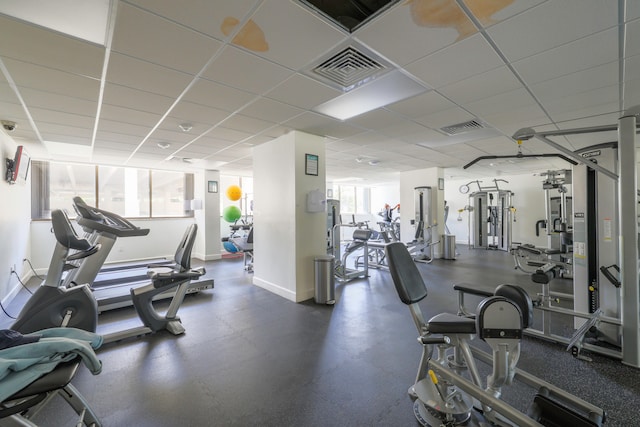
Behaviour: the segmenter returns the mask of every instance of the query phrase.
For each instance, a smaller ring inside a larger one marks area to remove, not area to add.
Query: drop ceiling
[[[0,7],[0,119],[16,121],[18,128],[9,135],[37,158],[183,170],[212,167],[226,174],[252,175],[252,148],[294,130],[325,136],[328,180],[342,182],[356,176],[360,185],[396,181],[400,172],[442,166],[449,177],[482,177],[568,167],[565,162],[550,158],[476,165],[464,171],[461,167],[478,156],[517,153],[517,144],[510,136],[521,127],[548,130],[613,124],[623,111],[640,103],[640,2],[588,0],[450,0],[411,0],[394,2],[350,32],[296,0],[174,1],[164,0],[90,1],[107,12],[103,43],[86,40],[31,23],[9,15],[12,4],[36,11],[45,0],[6,0]],[[344,89],[314,77],[310,71],[350,45],[376,57],[392,72],[398,72],[423,89],[420,94],[377,108],[344,121],[318,112],[317,107],[346,93]],[[613,137],[616,133],[555,138],[558,143],[572,151]],[[450,135],[442,129],[472,121],[483,124],[481,129]],[[552,148],[534,140],[523,143],[523,154],[554,152]],[[67,0],[56,3],[72,9],[89,1]],[[374,7],[375,0],[362,0],[347,3]],[[192,126],[188,132],[181,130],[183,124]]]

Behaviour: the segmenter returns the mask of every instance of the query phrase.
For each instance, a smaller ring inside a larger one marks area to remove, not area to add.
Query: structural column
[[[620,204],[619,214],[620,234],[619,238],[621,265],[622,299],[622,312],[623,336],[622,351],[623,363],[636,367],[640,367],[640,300],[638,267],[637,180],[636,161],[636,115],[629,113],[619,120],[618,134],[619,178],[618,193]]]

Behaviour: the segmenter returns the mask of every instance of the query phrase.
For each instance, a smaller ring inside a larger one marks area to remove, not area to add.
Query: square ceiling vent
[[[344,0],[297,0],[302,4],[318,14],[324,19],[351,33],[355,31],[366,23],[401,0],[352,0],[348,1]]]
[[[376,55],[354,42],[350,42],[346,47],[342,46],[326,55],[320,60],[318,65],[312,66],[305,71],[306,75],[329,85],[344,92],[347,92],[389,72],[395,68],[387,61],[381,57]]]

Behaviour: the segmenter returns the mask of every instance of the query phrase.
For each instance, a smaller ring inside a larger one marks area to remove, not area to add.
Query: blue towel
[[[0,402],[11,396],[42,376],[52,371],[59,363],[71,360],[79,356],[90,371],[95,375],[100,373],[102,366],[93,349],[99,348],[103,341],[101,335],[73,328],[52,328],[36,332],[34,335],[42,336],[39,341],[7,348],[0,351]]]

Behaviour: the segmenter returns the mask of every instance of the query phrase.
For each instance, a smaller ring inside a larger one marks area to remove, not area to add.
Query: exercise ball
[[[223,219],[227,222],[232,223],[240,219],[241,215],[241,210],[236,206],[227,206],[223,211]]]
[[[242,191],[240,187],[236,185],[232,185],[227,188],[227,189],[226,193],[228,198],[232,201],[236,201],[240,199],[242,195]]]
[[[223,242],[223,246],[226,251],[230,253],[234,253],[237,252],[237,249],[235,245],[228,241],[224,241],[226,242]]]

